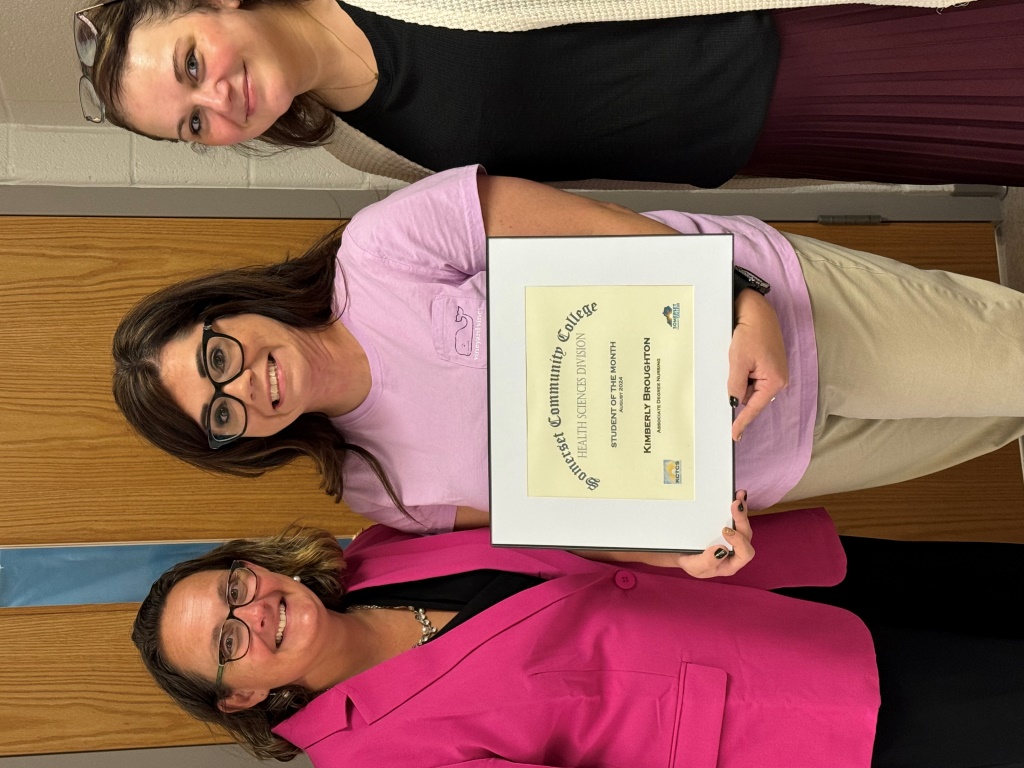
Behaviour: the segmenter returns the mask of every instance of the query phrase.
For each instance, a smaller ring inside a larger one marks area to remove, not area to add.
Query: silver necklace
[[[421,626],[421,637],[413,647],[418,647],[424,644],[433,638],[440,630],[432,624],[424,609],[411,606],[352,605],[347,610],[406,610],[410,611]]]

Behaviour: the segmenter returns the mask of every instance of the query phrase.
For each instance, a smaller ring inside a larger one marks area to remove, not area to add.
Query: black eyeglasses
[[[240,659],[246,655],[250,645],[251,633],[245,622],[233,615],[235,610],[251,603],[254,599],[258,589],[258,577],[241,561],[235,560],[232,564],[228,574],[225,596],[229,609],[227,618],[221,628],[218,640],[218,667],[215,685],[220,686],[226,664]]]
[[[76,50],[83,69],[83,74],[79,82],[80,101],[84,117],[87,121],[98,124],[105,122],[105,107],[100,100],[90,75],[87,71],[95,65],[99,32],[95,25],[85,14],[98,8],[120,2],[122,0],[107,0],[78,11],[73,14],[73,27]]]
[[[209,405],[203,410],[201,421],[207,432],[210,449],[218,449],[244,435],[247,424],[247,413],[243,401],[223,391],[224,386],[238,378],[244,370],[243,350],[241,344],[233,337],[213,331],[211,323],[206,323],[203,329],[201,366],[214,387],[214,394]]]

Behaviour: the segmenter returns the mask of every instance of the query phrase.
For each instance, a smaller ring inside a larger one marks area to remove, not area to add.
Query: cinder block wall
[[[197,152],[187,145],[153,141],[116,128],[99,128],[0,124],[0,183],[46,185],[134,187],[175,187],[278,188],[353,190],[389,186],[388,182],[345,166],[322,149],[290,150],[269,156],[247,157],[227,148],[210,148]]]

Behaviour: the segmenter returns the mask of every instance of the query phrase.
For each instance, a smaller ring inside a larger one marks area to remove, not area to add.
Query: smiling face
[[[241,698],[238,703],[255,703],[275,688],[294,684],[312,688],[323,683],[316,679],[317,662],[322,658],[329,639],[329,613],[313,592],[289,576],[273,572],[248,562],[247,567],[257,576],[258,584],[251,603],[234,609],[234,616],[249,628],[250,640],[245,656],[225,664],[222,682],[230,691],[257,699]],[[225,593],[229,571],[225,570],[200,571],[185,578],[169,591],[160,624],[159,636],[162,654],[175,669],[214,682],[219,661],[218,636],[229,614]]]
[[[293,98],[301,93],[293,79],[294,67],[282,50],[273,23],[273,10],[261,7],[251,11],[239,9],[239,0],[215,0],[218,9],[201,9],[173,17],[149,19],[131,31],[122,86],[120,109],[133,128],[150,136],[215,145],[231,145],[259,137],[290,108]]]
[[[323,410],[316,406],[314,384],[318,377],[314,375],[314,362],[317,358],[316,347],[311,334],[260,315],[246,314],[218,319],[212,323],[212,330],[236,339],[241,345],[243,362],[240,374],[222,387],[222,391],[241,401],[245,407],[246,420],[245,437],[265,437],[275,434],[289,425],[303,413]],[[206,376],[202,364],[202,324],[196,324],[188,333],[167,343],[160,354],[161,381],[184,412],[202,426],[214,395],[214,386]],[[216,365],[237,365],[220,345],[221,340],[214,337],[207,346],[209,371],[218,378]],[[210,425],[216,435],[223,410],[218,405],[210,414]]]

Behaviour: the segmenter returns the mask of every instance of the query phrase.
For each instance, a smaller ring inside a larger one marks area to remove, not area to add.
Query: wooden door
[[[366,524],[320,492],[313,470],[302,463],[254,481],[206,475],[162,454],[136,438],[118,414],[109,397],[110,339],[118,318],[141,296],[176,279],[221,267],[277,260],[287,251],[295,255],[334,223],[319,221],[84,219],[0,217],[0,340],[5,357],[0,396],[0,545],[228,538],[272,533],[297,520],[319,525],[347,536]],[[0,610],[0,756],[211,743],[219,738],[177,711],[148,680],[127,638],[135,605]],[[1024,541],[1024,485],[1015,445],[991,456],[914,483],[839,497],[827,502],[844,532],[908,538],[977,538]],[[992,226],[971,224],[834,227],[794,224],[782,228],[882,253],[924,266],[946,268],[996,279]]]
[[[119,317],[142,296],[175,280],[220,268],[280,259],[286,251],[296,255],[335,223],[323,221],[84,219],[0,217],[0,331],[5,373],[0,384],[0,546],[225,538],[273,533],[299,520],[349,536],[367,523],[319,491],[316,473],[303,462],[255,481],[206,475],[156,450],[133,435],[110,398],[110,342]],[[180,714],[148,679],[127,639],[136,605],[0,609],[0,755],[8,755],[210,743],[210,730]]]

